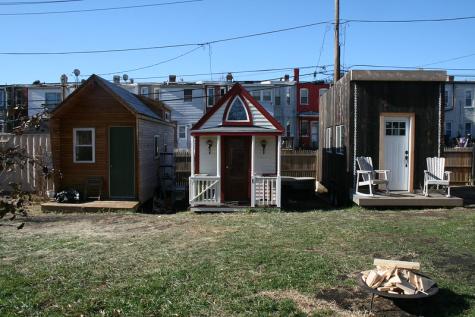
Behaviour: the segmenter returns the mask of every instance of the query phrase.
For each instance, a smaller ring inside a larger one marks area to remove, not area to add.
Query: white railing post
[[[281,136],[279,135],[277,139],[277,170],[276,189],[276,204],[279,209],[281,206]]]
[[[256,188],[255,181],[256,183],[255,174],[255,139],[256,139],[255,135],[252,136],[251,149],[251,197],[251,207],[254,208],[255,206],[255,201],[256,195],[255,190],[256,192]]]
[[[217,164],[217,169],[216,174],[219,180],[215,193],[216,200],[220,205],[221,201],[221,180],[220,182],[221,176],[221,137],[219,134],[217,137],[217,145],[216,149],[217,153],[217,160],[216,158]]]

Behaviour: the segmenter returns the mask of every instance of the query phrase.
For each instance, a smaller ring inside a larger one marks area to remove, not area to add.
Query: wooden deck
[[[41,204],[41,208],[43,212],[102,212],[125,211],[136,211],[140,204],[138,201],[91,201],[93,202],[75,203],[65,203],[49,202]]]
[[[390,195],[378,194],[373,197],[361,195],[353,194],[353,202],[362,207],[459,207],[463,206],[463,199],[458,197],[453,196],[449,198],[443,194],[433,191],[435,192],[430,192],[430,196],[426,197],[419,193],[397,192],[390,192]]]

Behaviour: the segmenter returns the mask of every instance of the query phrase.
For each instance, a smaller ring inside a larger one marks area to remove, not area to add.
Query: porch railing
[[[191,176],[189,179],[189,186],[190,204],[191,206],[202,205],[219,205],[221,201],[220,200],[220,195],[221,191],[220,184],[220,177],[216,176]]]
[[[281,177],[258,176],[254,176],[252,180],[252,188],[251,192],[252,194],[251,201],[252,207],[259,206],[273,206],[280,207]]]

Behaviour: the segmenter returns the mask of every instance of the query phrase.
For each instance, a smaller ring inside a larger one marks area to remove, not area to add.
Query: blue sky
[[[3,31],[0,51],[55,51],[109,49],[128,47],[139,47],[192,42],[200,42],[328,20],[333,19],[333,0],[206,0],[202,2],[130,10],[34,16],[0,16],[0,27]],[[475,20],[439,23],[387,24],[350,24],[342,29],[342,65],[361,64],[417,66],[459,56],[475,53],[475,43],[473,39]],[[211,69],[216,72],[317,65],[324,34],[328,30],[320,60],[320,65],[333,64],[333,30],[323,25],[282,33],[216,44],[211,47]],[[118,72],[122,70],[148,65],[172,58],[191,49],[191,47],[145,51],[87,55],[45,56],[10,56],[0,55],[0,83],[30,83],[37,79],[47,82],[58,82],[60,74],[65,73],[72,79],[72,69],[79,68],[82,74]],[[396,1],[365,0],[341,0],[341,19],[409,19],[449,17],[474,15],[475,0],[445,1],[402,0]],[[201,48],[183,57],[156,67],[134,72],[126,72],[132,78],[178,74],[209,73],[210,69],[208,48]],[[11,6],[0,6],[0,12],[17,12],[79,9],[166,2],[167,0],[145,0],[141,1],[123,0],[85,0],[81,2],[50,5]],[[462,68],[475,68],[475,55],[464,59],[438,64],[433,67]],[[282,76],[286,71],[240,75],[236,79],[268,79]],[[209,80],[211,75],[183,78],[186,80]],[[454,74],[475,74],[475,71],[448,71]],[[103,76],[110,79],[113,75]],[[221,79],[215,75],[212,79]]]

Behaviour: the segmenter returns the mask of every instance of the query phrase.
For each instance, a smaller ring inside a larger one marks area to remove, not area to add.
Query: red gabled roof
[[[251,96],[247,90],[243,86],[236,82],[233,86],[198,122],[192,126],[192,130],[196,130],[202,127],[205,122],[220,108],[227,102],[231,102],[236,96],[240,96],[244,103],[246,98],[252,105],[256,107],[261,114],[278,130],[283,133],[284,129],[281,125],[261,104]],[[235,126],[243,126],[238,124]],[[245,106],[247,107],[247,103]],[[252,118],[250,121],[252,122]]]

